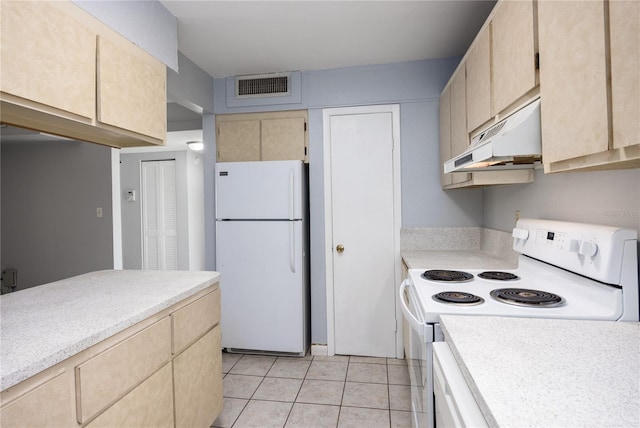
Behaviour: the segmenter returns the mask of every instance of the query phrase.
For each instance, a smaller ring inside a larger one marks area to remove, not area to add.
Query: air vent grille
[[[279,74],[274,74],[254,76],[244,76],[236,78],[236,96],[244,98],[251,97],[278,96],[288,95],[290,90],[289,87],[289,75],[287,74],[277,73]]]

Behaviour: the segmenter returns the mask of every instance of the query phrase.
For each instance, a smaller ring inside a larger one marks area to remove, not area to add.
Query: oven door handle
[[[417,303],[418,300],[412,285],[409,279],[405,279],[402,283],[399,290],[399,296],[401,305],[401,309],[405,318],[413,329],[417,331],[423,338],[425,334],[425,323],[420,315],[421,314],[413,314],[407,304],[406,298],[408,298],[412,301]]]

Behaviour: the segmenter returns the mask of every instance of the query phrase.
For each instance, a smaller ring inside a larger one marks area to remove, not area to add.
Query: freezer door
[[[222,347],[227,348],[246,349],[266,351],[300,353],[305,351],[306,308],[305,277],[303,270],[302,221],[217,221],[217,270],[221,273],[222,313]]]
[[[303,211],[303,165],[301,161],[263,161],[259,162],[239,162],[217,163],[215,168],[216,200],[216,219],[301,219]]]

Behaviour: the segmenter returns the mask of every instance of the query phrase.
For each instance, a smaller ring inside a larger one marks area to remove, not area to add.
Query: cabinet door
[[[171,364],[167,363],[157,372],[118,401],[86,426],[93,428],[106,427],[135,427],[174,428],[172,376]]]
[[[613,147],[618,148],[640,144],[640,1],[609,1],[610,34],[611,76]]]
[[[605,52],[605,26],[604,5],[602,1],[539,1],[538,8],[540,68],[541,118],[542,128],[543,160],[545,164],[608,150],[609,137],[606,57]]]
[[[43,108],[50,107],[58,111],[66,112],[89,119],[95,118],[95,77],[96,37],[95,33],[66,14],[58,2],[2,1],[0,5],[1,28],[0,87],[2,93],[20,98],[19,103],[25,101],[39,103],[34,108]]]
[[[248,161],[260,161],[260,120],[248,120],[246,121],[235,121],[221,122],[218,124],[217,151],[217,162],[223,162]]]
[[[3,428],[20,427],[59,427],[76,425],[73,409],[71,387],[73,381],[67,371],[58,375],[13,401],[9,403],[0,410],[0,420]]]
[[[491,24],[492,43],[493,99],[495,112],[499,113],[536,86],[534,34],[533,1],[503,1],[499,2]]]
[[[466,92],[467,114],[467,131],[471,132],[487,121],[492,118],[491,101],[491,75],[490,52],[490,34],[488,26],[483,32],[478,35],[469,53],[465,62],[466,66]]]
[[[460,154],[468,148],[469,141],[466,123],[466,100],[465,77],[464,66],[462,66],[453,78],[450,86],[451,90],[451,153],[452,157]],[[463,182],[469,180],[469,174],[465,173],[452,174],[452,184]]]
[[[305,160],[305,118],[296,118],[270,119],[261,121],[261,160],[265,161],[274,160]]]
[[[174,359],[175,419],[175,428],[188,427],[207,427],[211,425],[222,410],[222,375],[220,326],[218,325]]]
[[[160,62],[141,51],[133,52],[102,37],[99,37],[97,94],[98,98],[97,113],[97,118],[100,123],[131,131],[158,139],[162,143],[166,138],[166,67]]]
[[[439,114],[440,152],[440,162],[439,166],[440,170],[441,186],[446,186],[452,183],[452,174],[444,174],[444,163],[452,157],[451,154],[451,88],[449,85],[443,92],[440,97]]]

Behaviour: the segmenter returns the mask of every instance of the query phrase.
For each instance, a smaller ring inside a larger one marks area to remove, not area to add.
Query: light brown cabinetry
[[[72,372],[63,371],[52,376],[46,376],[39,384],[29,385],[28,389],[14,400],[3,406],[0,412],[0,421],[3,428],[46,427],[74,426],[75,422],[72,390],[69,386],[73,377]]]
[[[77,419],[79,423],[84,423],[122,396],[129,390],[146,379],[171,358],[171,323],[168,316],[159,322],[128,338],[93,358],[77,366],[75,370],[77,391]]]
[[[496,4],[495,12],[491,21],[491,41],[493,110],[497,115],[506,110],[538,85],[538,75],[536,65],[536,44],[533,0],[525,1],[503,1]]]
[[[220,358],[215,359],[210,356],[221,352],[221,337],[220,326],[216,326],[174,359],[175,421],[176,428],[202,427],[210,426],[222,409],[222,367]]]
[[[466,72],[466,92],[467,126],[466,131],[470,133],[492,118],[492,114],[491,97],[492,93],[491,88],[491,48],[490,27],[485,27],[476,38],[465,60]]]
[[[505,2],[498,3],[441,94],[440,103],[441,163],[468,150],[472,136],[512,112],[528,98],[536,95],[537,78],[535,58],[534,16],[533,1]],[[512,170],[508,171],[481,171],[470,173],[441,173],[441,185],[446,189],[503,184],[529,183],[535,178],[532,170]],[[516,71],[511,73],[512,65]]]
[[[164,144],[166,137],[166,66],[69,1],[44,2],[36,1],[3,1],[0,5],[1,32],[0,107],[0,122],[75,139],[117,147]]]
[[[164,365],[161,369],[135,388],[103,413],[85,426],[93,428],[128,427],[145,427],[170,428],[174,427],[173,402],[172,375],[171,363]]]
[[[307,120],[307,111],[286,111],[279,112],[221,115],[216,116],[217,128],[217,162],[285,160],[297,160],[308,161],[307,150],[308,145]]]
[[[640,54],[640,3],[631,1],[539,1],[538,6],[539,28],[541,112],[544,172],[554,172],[587,169],[606,169],[632,167],[640,167],[640,138],[638,133],[640,106],[640,75],[638,69]]]
[[[88,426],[93,427],[138,426],[171,427],[210,426],[222,409],[222,378],[220,328],[220,290],[216,284],[176,304],[2,392],[1,397],[0,417],[3,427],[43,426],[62,427]]]

